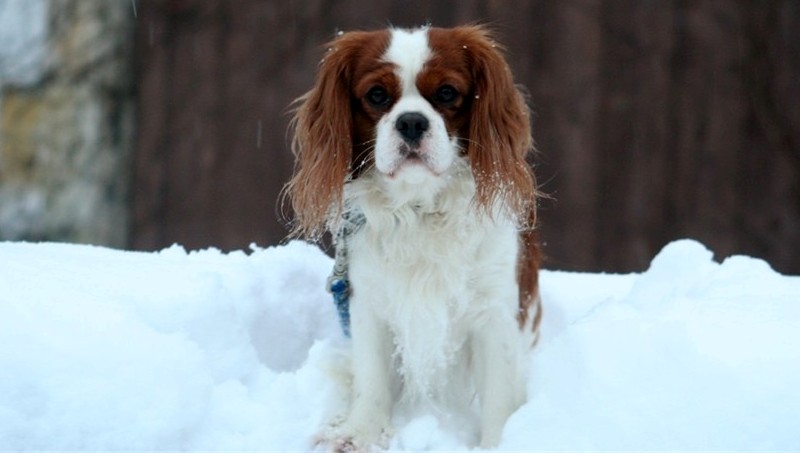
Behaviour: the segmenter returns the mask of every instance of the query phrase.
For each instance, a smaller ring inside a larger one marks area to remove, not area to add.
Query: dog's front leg
[[[499,443],[505,423],[509,417],[525,400],[525,385],[522,369],[522,360],[518,328],[515,320],[496,315],[491,317],[473,332],[472,344],[474,357],[476,383],[481,405],[481,448],[495,447]]]
[[[375,316],[371,306],[364,301],[354,298],[351,305],[352,358],[353,378],[353,401],[349,415],[338,431],[338,450],[349,451],[366,449],[371,446],[382,444],[389,428],[392,405],[391,374],[392,352],[392,344],[386,324]]]

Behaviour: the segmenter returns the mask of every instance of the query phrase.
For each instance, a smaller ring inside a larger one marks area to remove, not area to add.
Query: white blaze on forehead
[[[415,82],[425,63],[429,58],[431,53],[427,37],[428,27],[413,30],[391,29],[392,39],[383,59],[397,66],[396,72],[401,82],[403,95],[418,94]]]
[[[374,153],[375,168],[390,180],[390,197],[400,204],[430,199],[445,185],[447,179],[439,177],[449,170],[458,155],[458,141],[449,136],[444,119],[420,93],[415,82],[432,55],[428,38],[428,27],[411,30],[392,29],[390,43],[381,60],[393,65],[400,85],[400,92],[390,110],[383,115],[377,123]],[[414,147],[419,159],[409,159],[404,150],[409,150],[409,144],[397,127],[398,118],[404,114],[413,112],[422,115],[430,122]]]

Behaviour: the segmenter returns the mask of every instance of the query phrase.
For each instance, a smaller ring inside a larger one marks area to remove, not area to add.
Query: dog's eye
[[[387,105],[390,101],[390,97],[386,89],[380,86],[374,86],[368,91],[366,95],[366,99],[368,103],[375,107],[383,107]]]
[[[453,86],[449,85],[443,85],[438,88],[433,97],[435,102],[441,104],[447,105],[452,103],[458,98],[459,94],[457,90]]]

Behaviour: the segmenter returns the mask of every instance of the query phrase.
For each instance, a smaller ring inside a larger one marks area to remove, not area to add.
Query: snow
[[[226,254],[213,250],[189,252],[175,246],[157,253],[126,252],[87,245],[0,243],[0,450],[309,450],[313,436],[341,403],[331,373],[345,356],[335,312],[323,285],[333,262],[314,246],[299,242]],[[544,271],[540,279],[546,309],[541,340],[530,358],[529,399],[508,421],[500,450],[799,450],[800,442],[800,277],[778,275],[763,261],[738,255],[715,263],[711,252],[697,242],[682,239],[666,246],[642,274],[614,275]],[[432,413],[406,418],[397,414],[391,448],[398,450],[466,450],[465,436]]]

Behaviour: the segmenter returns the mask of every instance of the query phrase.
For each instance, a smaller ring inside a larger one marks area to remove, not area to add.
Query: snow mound
[[[224,254],[215,250],[188,252],[176,246],[157,253],[135,253],[78,245],[0,243],[0,450],[307,450],[336,397],[329,369],[337,359],[342,341],[334,309],[322,286],[333,262],[314,246],[293,241],[283,246]],[[529,401],[509,419],[501,449],[528,450],[799,450],[797,423],[800,418],[800,277],[781,276],[760,260],[735,255],[718,264],[703,245],[685,239],[668,244],[643,274],[613,275],[544,271],[541,280],[545,309],[543,335],[530,361]],[[393,450],[468,449],[461,437],[431,415],[397,421]]]

